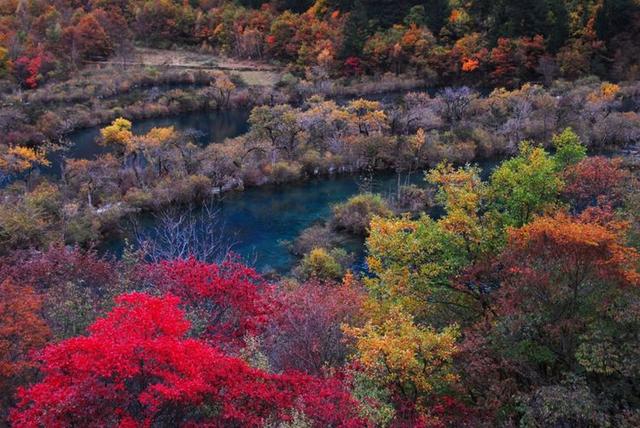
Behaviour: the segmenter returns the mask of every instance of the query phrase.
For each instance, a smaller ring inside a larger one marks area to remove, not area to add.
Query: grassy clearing
[[[238,72],[232,72],[232,74],[239,76],[246,84],[250,86],[254,86],[273,87],[280,79],[282,73],[271,71],[240,71]]]
[[[215,70],[226,71],[241,78],[245,83],[251,86],[272,86],[279,80],[281,73],[279,69],[272,65],[257,61],[241,60],[217,56],[209,54],[182,50],[174,50],[143,48],[137,48],[135,52],[125,63],[128,67],[135,67],[174,68],[190,70]],[[96,66],[102,68],[111,64],[107,63],[96,64]],[[113,61],[113,66],[122,65],[122,61]]]

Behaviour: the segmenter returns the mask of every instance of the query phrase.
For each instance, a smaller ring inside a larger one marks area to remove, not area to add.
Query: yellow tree
[[[467,165],[456,169],[450,163],[441,163],[426,175],[427,181],[437,186],[438,190],[436,197],[437,202],[447,211],[438,221],[438,225],[444,230],[453,234],[458,237],[470,261],[476,261],[480,256],[495,252],[501,247],[504,240],[504,226],[500,223],[498,213],[486,209],[488,202],[488,192],[487,185],[481,180],[479,168]]]
[[[128,120],[121,117],[116,119],[108,126],[102,128],[100,132],[102,139],[102,143],[106,145],[115,145],[123,154],[130,150],[133,143],[132,123]]]
[[[149,163],[157,165],[157,173],[159,177],[164,172],[168,172],[167,164],[171,159],[170,151],[176,144],[178,138],[178,134],[173,127],[163,127],[161,128],[154,128],[144,135],[135,137],[136,144],[144,154],[145,158]]]
[[[394,219],[374,218],[371,222],[367,246],[368,252],[367,263],[374,276],[364,281],[372,296],[381,302],[400,305],[420,321],[441,325],[447,324],[453,319],[464,319],[474,312],[475,302],[467,290],[459,290],[452,279],[469,266],[470,260],[459,237],[443,228],[435,221],[426,215],[416,220],[406,218]]]
[[[391,219],[374,218],[371,223],[367,245],[369,256],[367,260],[371,271],[375,276],[367,279],[366,283],[375,297],[381,301],[393,302],[400,305],[419,320],[439,324],[448,324],[453,318],[465,323],[486,309],[488,289],[467,274],[479,268],[501,250],[505,241],[505,225],[500,214],[490,204],[488,186],[481,181],[479,168],[469,166],[455,168],[450,164],[442,163],[426,175],[427,180],[438,187],[436,199],[446,212],[437,220],[424,216],[416,220],[407,218]]]
[[[137,168],[139,145],[139,141],[134,135],[132,131],[132,123],[128,120],[121,117],[116,119],[108,126],[101,129],[100,133],[102,138],[101,143],[105,145],[115,147],[118,154],[122,159],[125,165],[130,155],[132,157],[131,164],[137,179],[140,183],[140,177]]]
[[[367,136],[374,132],[381,132],[388,127],[388,119],[386,114],[382,108],[380,102],[363,99],[357,99],[349,102],[345,110],[348,114],[349,121],[355,125],[358,129],[360,134]]]
[[[236,89],[236,85],[232,82],[228,75],[224,73],[217,73],[215,79],[211,84],[213,91],[213,97],[216,102],[216,108],[220,109],[229,105],[231,93]]]
[[[417,410],[425,412],[433,395],[446,389],[458,380],[451,365],[456,351],[456,341],[459,334],[456,326],[450,326],[439,332],[432,328],[417,325],[411,316],[407,314],[398,306],[392,306],[385,310],[373,303],[372,312],[374,317],[361,328],[344,326],[344,331],[355,339],[356,359],[364,369],[366,374],[378,385],[391,389],[404,400],[416,406]]]
[[[27,187],[30,187],[31,171],[38,166],[49,166],[50,164],[46,157],[44,150],[38,150],[22,146],[13,146],[7,148],[0,156],[0,169],[8,175],[22,174],[26,173],[26,179]]]

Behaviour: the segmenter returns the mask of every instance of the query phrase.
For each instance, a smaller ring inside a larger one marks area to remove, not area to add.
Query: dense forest
[[[505,85],[512,88],[525,81],[548,81],[558,76],[572,79],[593,74],[607,79],[628,80],[637,79],[639,72],[640,7],[635,0],[587,0],[583,1],[535,0],[526,2],[473,0],[466,2],[454,0],[411,1],[365,0],[271,1],[242,1],[98,0],[75,1],[3,0],[0,4],[0,47],[0,77],[9,75],[25,88],[34,88],[48,79],[68,76],[85,63],[113,57],[128,58],[135,43],[158,47],[191,46],[241,58],[262,59],[282,63],[297,73],[311,73],[317,78],[326,75],[334,77],[384,72],[412,73],[434,83],[443,84],[472,82],[477,85]]]
[[[636,0],[399,0],[0,0],[0,427],[390,427],[454,428],[461,427],[640,427],[640,2]]]

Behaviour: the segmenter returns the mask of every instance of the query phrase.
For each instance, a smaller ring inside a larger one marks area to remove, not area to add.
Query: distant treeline
[[[640,74],[640,6],[636,0],[532,1],[443,0],[415,1],[367,0],[261,1],[171,0],[158,1],[144,0],[1,0],[0,5],[0,73],[26,88],[36,87],[48,78],[67,76],[86,62],[131,55],[134,43],[160,47],[184,46],[241,58],[279,62],[298,74],[321,79],[387,72],[414,74],[431,82],[444,83],[465,81],[474,84],[515,86],[525,81],[550,81],[557,76],[572,79],[592,74],[611,80],[634,80]]]

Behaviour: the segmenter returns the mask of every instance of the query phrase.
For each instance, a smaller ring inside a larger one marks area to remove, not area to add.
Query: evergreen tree
[[[347,58],[353,56],[360,56],[365,42],[370,33],[367,10],[361,0],[355,0],[353,7],[345,24],[342,49],[340,53],[342,58]]]
[[[422,2],[425,12],[425,22],[428,28],[435,34],[439,34],[440,30],[446,23],[451,13],[451,8],[448,0],[429,0]]]
[[[632,0],[604,0],[596,16],[595,27],[598,38],[604,41],[608,41],[621,32],[628,30],[632,23],[631,19],[640,11],[640,5]]]

